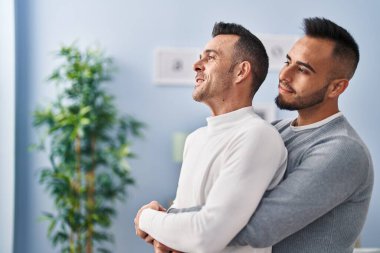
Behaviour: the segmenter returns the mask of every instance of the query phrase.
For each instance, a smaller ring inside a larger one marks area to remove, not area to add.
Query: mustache
[[[202,74],[196,74],[195,79],[199,79],[198,78],[200,79],[204,79],[204,75]]]
[[[200,80],[204,81],[205,80],[205,76],[202,74],[198,74],[195,76],[195,80],[197,83],[199,79]]]

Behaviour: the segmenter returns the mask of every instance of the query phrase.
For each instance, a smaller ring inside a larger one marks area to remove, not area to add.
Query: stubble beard
[[[213,99],[214,98],[221,97],[223,93],[224,93],[230,89],[230,88],[229,84],[228,86],[224,80],[223,82],[222,82],[218,85],[222,85],[221,89],[217,89],[213,87],[211,83],[206,83],[201,86],[197,87],[194,88],[192,95],[194,101],[200,102],[204,102],[207,100]]]
[[[293,102],[286,102],[282,96],[282,94],[280,94],[275,98],[275,102],[278,108],[282,110],[290,110],[288,111],[300,110],[312,107],[319,104],[324,101],[325,95],[329,85],[325,85],[324,87],[312,94],[306,97],[299,97]]]
[[[202,102],[206,96],[206,93],[204,89],[201,89],[204,87],[195,87],[193,92],[192,94],[193,100],[198,102]]]

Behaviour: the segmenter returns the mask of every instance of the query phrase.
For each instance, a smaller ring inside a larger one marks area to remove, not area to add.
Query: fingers
[[[165,209],[160,203],[156,201],[151,201],[154,202],[155,207],[159,208],[156,210],[161,211],[166,211],[166,207]]]
[[[166,251],[159,249],[155,248],[154,251],[154,253],[170,253],[170,251]]]
[[[158,201],[152,201],[148,204],[143,206],[140,210],[143,209],[149,208],[159,211],[166,211],[166,207],[165,209]]]
[[[140,229],[139,222],[141,214],[144,209],[148,209],[148,208],[159,211],[166,211],[166,210],[160,203],[156,201],[153,201],[141,207],[137,213],[135,218],[134,219],[136,234],[138,236],[143,239],[148,243],[153,244],[154,239],[151,237],[146,233]],[[170,252],[168,251],[161,251],[164,252]],[[158,250],[163,250],[159,248],[158,248]]]
[[[145,240],[145,239],[148,235],[148,234],[141,230],[137,228],[136,229],[136,235]]]
[[[163,252],[168,253],[173,251],[173,249],[163,244],[156,240],[155,239],[153,244],[156,251],[157,248],[157,252]]]
[[[139,216],[138,213],[134,220],[135,226],[136,235],[143,239],[145,239],[145,238],[147,235],[147,233],[146,233],[139,228]]]
[[[148,209],[148,208],[159,211],[166,211],[166,210],[159,202],[155,201],[151,201],[150,203],[141,207],[138,211],[136,216],[134,220],[135,224],[137,224],[139,223],[139,219],[141,214],[144,209]]]
[[[154,240],[154,238],[149,235],[148,235],[144,238],[145,242],[146,242],[150,244],[153,244]]]

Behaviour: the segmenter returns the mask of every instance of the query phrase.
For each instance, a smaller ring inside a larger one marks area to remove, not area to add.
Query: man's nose
[[[292,76],[293,71],[291,66],[284,66],[281,70],[279,76],[279,80],[282,81],[291,82]]]
[[[204,63],[203,65],[202,59],[200,59],[194,63],[193,66],[193,70],[197,72],[199,71],[203,71],[204,69]]]

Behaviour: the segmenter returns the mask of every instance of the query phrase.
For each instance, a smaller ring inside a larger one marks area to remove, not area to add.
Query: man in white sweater
[[[181,172],[173,208],[183,208],[202,205],[201,211],[174,214],[163,212],[163,208],[157,202],[153,202],[140,209],[135,219],[136,233],[149,242],[158,241],[167,246],[183,252],[256,252],[271,252],[271,248],[255,249],[249,246],[226,246],[246,224],[258,205],[265,191],[277,185],[283,176],[286,166],[287,152],[280,135],[272,125],[266,122],[254,113],[252,105],[253,97],[265,78],[268,70],[268,59],[265,49],[260,40],[245,28],[236,24],[216,23],[213,30],[213,39],[209,41],[199,59],[194,65],[196,75],[193,96],[194,100],[204,103],[210,107],[212,114],[207,120],[207,126],[199,129],[190,134],[186,141]]]

